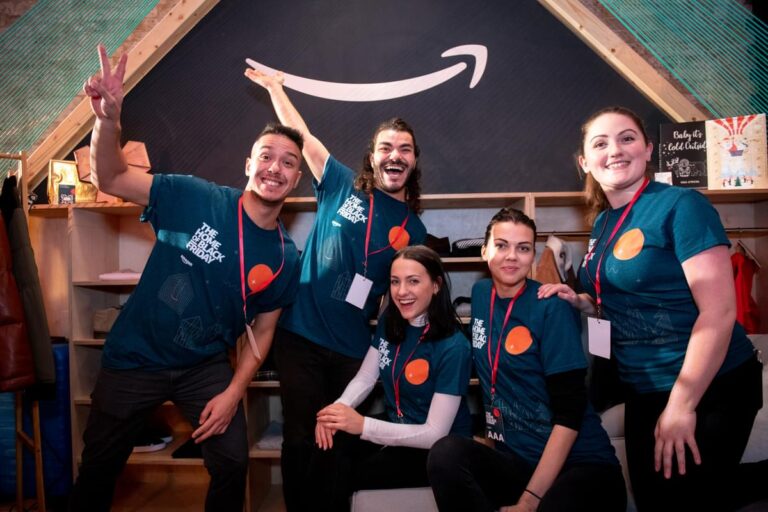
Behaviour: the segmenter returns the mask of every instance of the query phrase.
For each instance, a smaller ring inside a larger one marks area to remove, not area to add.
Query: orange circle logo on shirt
[[[404,372],[406,380],[413,385],[421,385],[429,378],[429,362],[425,359],[416,359],[407,364]]]
[[[249,270],[247,278],[248,286],[252,293],[261,292],[268,284],[273,275],[273,273],[270,267],[264,264],[257,264]]]
[[[616,243],[613,250],[613,255],[616,259],[623,260],[628,260],[637,256],[642,250],[644,242],[644,236],[642,231],[638,228],[634,228],[623,234]]]
[[[391,228],[388,234],[388,239],[393,249],[397,251],[408,246],[410,238],[409,234],[403,227],[402,231],[399,225],[395,227]]]
[[[512,355],[518,355],[523,353],[529,349],[533,340],[530,332],[525,326],[517,326],[511,329],[506,338],[504,346],[506,351]]]

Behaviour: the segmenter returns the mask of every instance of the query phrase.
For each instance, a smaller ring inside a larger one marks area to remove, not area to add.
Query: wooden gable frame
[[[168,0],[160,2],[144,21],[158,18],[155,22],[141,23],[134,33],[145,32],[140,38],[130,37],[115,54],[128,53],[128,61],[125,78],[125,89],[127,94],[220,0]],[[62,158],[71,151],[93,128],[94,116],[87,97],[81,92],[73,100],[67,110],[68,114],[60,120],[53,130],[30,152],[28,163],[28,183],[30,191],[38,186],[47,175],[48,160]]]
[[[670,79],[663,75],[635,50],[609,26],[579,0],[537,0],[541,4],[573,32],[655,105],[676,122],[703,120],[710,117],[708,113],[681,92]]]
[[[672,81],[660,73],[595,14],[579,0],[537,0],[654,104],[671,118],[678,122],[707,119],[708,115],[700,106],[680,92]],[[131,37],[117,53],[125,51],[129,56],[125,82],[126,92],[131,90],[220,0],[168,0],[159,4],[148,19],[159,9],[164,9],[165,14],[152,26],[142,23],[137,30],[147,32],[134,44]],[[29,188],[33,189],[45,178],[48,160],[64,157],[92,129],[94,118],[87,98],[81,93],[73,100],[68,113],[57,125],[32,151],[29,158]]]

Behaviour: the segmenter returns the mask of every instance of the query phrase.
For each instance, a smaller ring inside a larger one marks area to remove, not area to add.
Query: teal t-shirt
[[[546,376],[588,367],[583,350],[577,313],[565,302],[558,298],[538,299],[536,294],[541,283],[531,280],[526,280],[526,288],[515,303],[506,326],[502,332],[506,312],[511,300],[496,297],[491,332],[489,328],[492,281],[485,278],[473,285],[471,303],[472,358],[482,387],[484,405],[490,405],[491,360],[495,358],[501,334],[500,349],[494,406],[501,411],[504,430],[504,445],[534,466],[538,463],[553,428],[549,396],[546,385]],[[618,464],[613,447],[594,410],[588,405],[576,440],[565,463],[593,463]]]
[[[379,367],[380,377],[385,394],[386,411],[390,422],[410,424],[425,424],[433,396],[438,393],[462,397],[460,406],[450,432],[467,437],[471,436],[471,419],[466,400],[467,389],[470,376],[471,358],[469,342],[462,332],[457,332],[451,336],[442,340],[417,342],[424,331],[424,327],[407,326],[405,340],[399,345],[394,345],[385,339],[384,318],[379,321],[377,330],[371,344],[379,353]],[[403,417],[398,419],[395,399],[394,386],[395,379],[398,379],[400,392],[400,406]]]
[[[691,257],[715,246],[730,245],[716,209],[697,191],[651,182],[634,205],[606,251],[606,241],[626,207],[603,211],[595,221],[589,246],[597,245],[589,262],[583,262],[579,275],[584,290],[594,297],[595,271],[599,257],[605,253],[601,267],[601,296],[605,318],[611,321],[611,351],[617,362],[621,379],[639,393],[670,390],[681,369],[693,326],[698,316],[698,311],[683,271],[682,263]],[[753,349],[741,325],[736,323],[733,330],[731,342],[720,373],[726,372],[744,362],[751,356]]]
[[[157,238],[138,284],[126,303],[108,336],[103,351],[102,365],[107,368],[155,370],[190,367],[233,346],[245,328],[241,287],[238,224],[238,202],[243,190],[219,186],[191,176],[157,174],[153,177],[148,205],[140,220],[151,223]],[[260,229],[243,211],[243,239],[245,256],[246,292],[260,284],[265,277],[278,271],[283,260],[279,231]],[[247,297],[247,318],[286,306],[293,300],[298,284],[298,253],[295,245],[281,224],[284,240],[285,255],[282,269],[275,280],[264,290]]]
[[[409,210],[406,203],[397,200],[377,189],[373,192],[374,208],[366,277],[374,282],[364,309],[360,309],[345,300],[356,273],[363,274],[367,222],[369,215],[369,196],[353,188],[355,173],[329,155],[320,184],[314,183],[317,199],[316,218],[301,256],[301,276],[296,302],[282,314],[281,326],[321,346],[350,357],[363,359],[371,340],[370,320],[378,311],[380,297],[388,290],[390,261],[397,250],[388,246],[407,216],[407,223],[396,243],[403,246],[422,243],[426,235],[426,229],[417,215]]]

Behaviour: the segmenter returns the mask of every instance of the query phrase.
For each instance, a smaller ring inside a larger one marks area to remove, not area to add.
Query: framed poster
[[[76,162],[72,161],[56,160],[50,160],[49,165],[48,188],[48,200],[50,204],[72,204],[76,202],[91,202],[96,200],[97,190],[94,185],[79,180]]]
[[[765,114],[752,114],[754,115],[740,116],[706,121],[708,189],[755,189],[768,188],[768,166],[767,157],[766,118]]]

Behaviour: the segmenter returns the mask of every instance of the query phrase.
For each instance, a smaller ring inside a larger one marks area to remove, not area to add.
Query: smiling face
[[[631,196],[642,184],[646,171],[646,164],[650,161],[653,147],[645,138],[642,130],[632,118],[619,113],[605,113],[594,119],[588,126],[585,132],[579,164],[586,173],[590,173],[599,184],[613,206],[615,206],[611,196]]]
[[[300,176],[301,151],[296,143],[286,136],[272,133],[264,135],[257,140],[252,149],[251,157],[246,160],[246,174],[249,178],[247,188],[252,191],[263,201],[267,203],[281,203],[298,184]]]
[[[440,289],[440,283],[433,280],[425,267],[420,263],[411,259],[401,257],[393,261],[390,272],[390,293],[391,299],[404,319],[409,322],[426,313],[433,298]]]
[[[482,249],[482,256],[487,262],[494,285],[500,297],[508,298],[513,296],[523,284],[531,269],[534,259],[534,232],[528,225],[503,220],[492,225],[488,239]]]
[[[400,200],[405,200],[405,187],[409,177],[416,164],[415,148],[413,138],[409,132],[390,129],[380,131],[377,135],[374,143],[373,152],[370,156],[370,162],[373,169],[375,186],[384,192]]]

